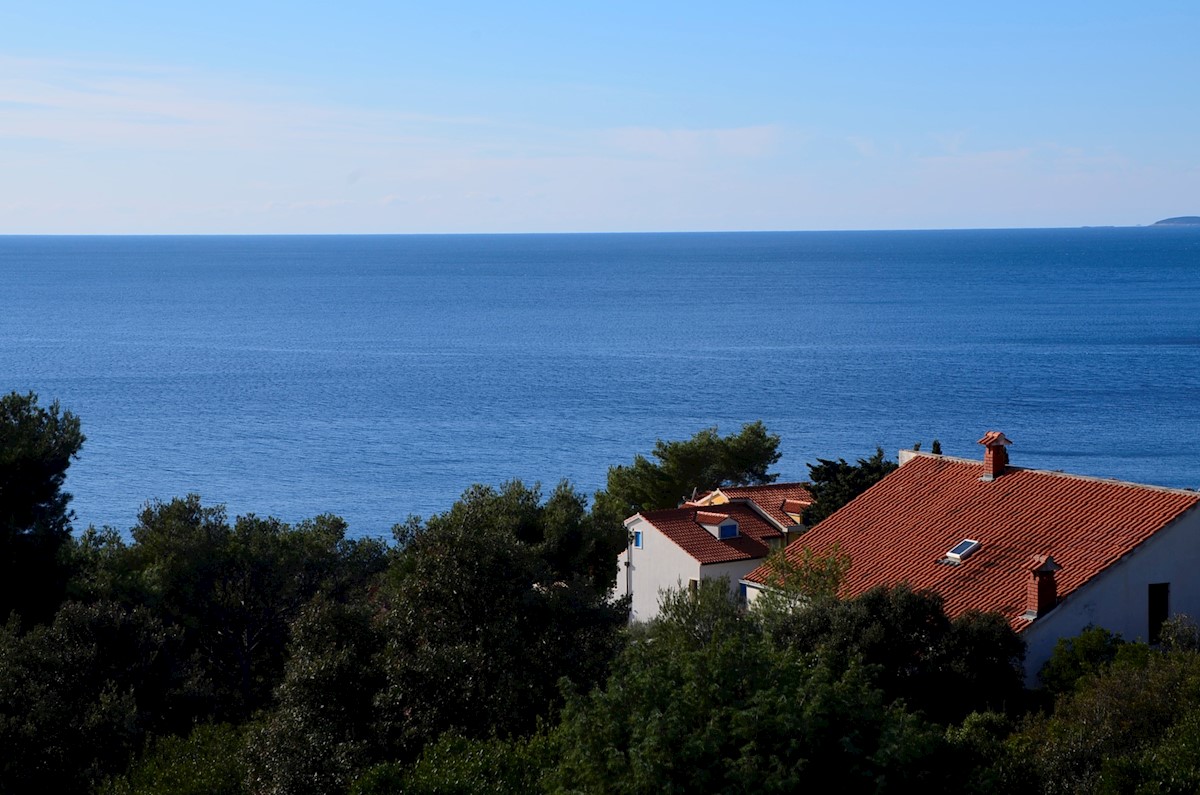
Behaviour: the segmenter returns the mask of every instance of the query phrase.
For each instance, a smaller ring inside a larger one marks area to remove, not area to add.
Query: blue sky
[[[938,3],[657,2],[554,3],[170,3],[146,2],[8,4],[0,30],[0,233],[365,233],[946,228],[1145,224],[1170,215],[1200,214],[1199,3],[1126,4],[1090,2],[982,4]]]

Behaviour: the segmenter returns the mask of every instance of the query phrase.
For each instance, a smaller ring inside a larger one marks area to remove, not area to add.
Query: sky
[[[1053,227],[1146,224],[1174,215],[1200,215],[1200,2],[1029,2],[672,2],[341,2],[9,2],[0,2],[0,234],[476,233]]]

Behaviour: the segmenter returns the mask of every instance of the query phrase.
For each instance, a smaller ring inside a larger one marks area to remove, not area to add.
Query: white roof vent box
[[[978,540],[970,539],[964,539],[952,548],[946,554],[946,558],[953,563],[960,563],[965,560],[971,555],[978,550],[981,544]]]

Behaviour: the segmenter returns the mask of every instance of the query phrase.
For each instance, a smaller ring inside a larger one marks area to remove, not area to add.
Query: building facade
[[[1089,626],[1100,626],[1128,638],[1155,641],[1164,620],[1177,613],[1200,616],[1200,497],[1196,492],[1010,466],[1007,449],[1011,442],[1000,432],[990,432],[978,441],[986,448],[982,462],[902,450],[898,469],[808,532],[801,543],[818,554],[835,546],[851,560],[840,594],[853,597],[876,585],[906,584],[939,593],[951,618],[973,610],[1000,613],[1027,641],[1026,680],[1032,685],[1058,639],[1075,635]],[[772,568],[763,564],[742,578],[749,602],[771,585]]]
[[[800,483],[721,489],[701,495],[674,509],[641,512],[625,520],[629,543],[620,556],[615,596],[632,595],[631,621],[648,621],[657,616],[661,594],[669,589],[698,587],[700,580],[726,578],[732,591],[740,597],[744,589],[741,580],[770,554],[803,530],[799,514],[811,501],[811,497]]]

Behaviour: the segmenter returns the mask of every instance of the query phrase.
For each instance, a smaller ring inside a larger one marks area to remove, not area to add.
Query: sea
[[[352,536],[387,537],[395,522],[445,511],[471,484],[539,483],[546,492],[564,479],[586,495],[604,486],[608,468],[651,453],[656,441],[682,439],[710,426],[727,435],[758,419],[781,438],[780,478],[803,480],[817,458],[858,458],[939,440],[946,454],[982,458],[976,441],[989,429],[1013,439],[1012,464],[1175,487],[1200,488],[1200,227],[1137,227],[1015,230],[411,236],[0,236],[0,390],[36,393],[79,416],[87,439],[67,476],[77,528],[109,526],[128,532],[146,503],[194,493],[233,516],[252,513],[293,522],[328,512],[346,518]]]

